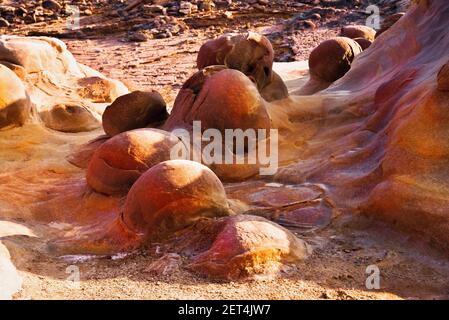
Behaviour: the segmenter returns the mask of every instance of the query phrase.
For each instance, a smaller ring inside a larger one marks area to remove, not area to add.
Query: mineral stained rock
[[[128,93],[128,89],[120,82],[108,79],[92,69],[77,63],[62,41],[56,39],[44,37],[24,37],[1,35],[0,40],[0,64],[2,72],[0,81],[4,82],[12,79],[13,88],[24,87],[27,95],[21,94],[21,100],[7,109],[2,103],[2,118],[0,126],[6,126],[8,121],[19,126],[26,121],[35,122],[39,119],[31,115],[36,113],[46,126],[52,129],[65,132],[76,132],[92,130],[101,126],[101,116],[107,104],[124,94]],[[14,71],[18,78],[14,79],[10,72],[4,71],[5,66]],[[28,95],[31,103],[26,102]],[[29,112],[29,108],[33,108],[34,112]],[[18,92],[16,88],[13,92]]]
[[[258,34],[250,33],[243,35],[225,35],[207,42],[200,48],[197,59],[197,65],[200,70],[213,65],[226,65],[228,68],[240,71],[255,81],[260,92],[264,99],[268,101],[280,100],[288,97],[288,91],[282,79],[272,70],[274,57],[274,51],[272,46],[267,38]]]
[[[405,14],[404,12],[400,12],[386,17],[382,21],[380,30],[376,33],[376,38],[393,26],[398,20],[402,18]]]
[[[0,65],[0,129],[5,129],[23,125],[26,120],[30,117],[31,103],[27,94],[25,87],[16,74],[4,65]]]
[[[168,115],[165,102],[161,95],[155,91],[150,92],[138,91],[133,92],[119,97],[109,106],[105,110],[103,114],[102,121],[104,130],[110,137],[126,131],[150,126],[154,127],[167,119]]]
[[[182,142],[175,136],[161,130],[153,129],[139,129],[131,131],[125,132],[115,136],[104,143],[96,150],[91,159],[86,174],[86,178],[88,185],[98,192],[106,194],[113,194],[127,191],[132,185],[142,174],[153,166],[159,163],[170,159],[172,148],[183,148]]]
[[[158,164],[150,169],[138,179],[129,192],[125,204],[123,214],[123,223],[132,231],[143,236],[148,239],[160,239],[166,238],[174,232],[184,228],[203,218],[225,216],[229,214],[229,207],[223,185],[218,178],[210,169],[196,162],[185,160],[171,160]]]
[[[271,127],[271,120],[266,108],[267,103],[261,96],[254,83],[242,73],[236,70],[213,67],[209,67],[197,73],[186,82],[176,98],[173,109],[163,128],[168,131],[180,128],[191,131],[194,121],[201,121],[201,131],[209,129],[217,130],[225,137],[225,129],[237,129],[245,131],[249,129],[269,131]],[[214,163],[211,168],[221,179],[230,180],[242,180],[258,173],[258,163],[233,165]],[[222,152],[227,152],[231,157],[235,157],[234,150],[230,150],[224,144]],[[191,138],[191,150],[195,149]]]
[[[372,42],[375,39],[376,35],[376,30],[370,27],[362,25],[351,25],[349,26],[343,27],[340,32],[340,36],[343,37],[347,37],[352,39],[361,38],[368,40]]]
[[[211,243],[210,247],[193,257],[188,267],[194,271],[210,278],[234,280],[260,274],[266,275],[279,272],[280,266],[284,263],[295,263],[304,259],[310,255],[311,249],[308,245],[286,229],[264,218],[250,215],[239,215],[220,219],[214,222],[215,226],[201,229],[201,243]],[[210,240],[204,240],[210,236]],[[208,234],[208,230],[213,231]],[[195,235],[191,236],[195,240]]]
[[[305,84],[303,88],[294,94],[300,94],[307,95],[315,93],[329,87],[332,83],[341,78],[350,70],[352,62],[354,61],[355,57],[363,51],[360,45],[355,40],[345,37],[337,37],[323,42],[311,52],[309,59],[309,66],[310,78],[309,82]]]

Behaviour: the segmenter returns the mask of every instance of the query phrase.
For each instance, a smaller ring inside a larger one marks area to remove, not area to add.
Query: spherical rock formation
[[[138,179],[129,192],[126,201],[123,214],[123,221],[128,228],[138,234],[142,234],[148,239],[154,239],[169,236],[174,232],[182,229],[202,218],[229,215],[229,207],[223,185],[218,178],[210,169],[196,162],[184,160],[170,160],[154,166]]]
[[[237,35],[226,35],[206,42],[200,49],[197,60],[197,65],[200,70],[213,65],[226,65],[228,68],[240,71],[252,79],[256,83],[259,90],[262,94],[268,91],[273,92],[273,94],[266,95],[266,100],[271,101],[275,99],[282,99],[288,96],[285,85],[280,77],[275,74],[272,69],[274,57],[274,50],[269,40],[265,37],[251,32],[247,34]]]
[[[182,88],[175,102],[174,107],[170,116],[166,122],[164,128],[170,130],[181,127],[191,126],[194,121],[201,121],[202,128],[206,129],[210,128],[217,129],[224,133],[226,129],[270,129],[270,118],[264,104],[265,102],[259,93],[254,83],[242,73],[236,70],[226,69],[218,69],[211,72],[208,70],[200,71],[189,79]]]
[[[203,69],[209,66],[218,65],[224,65],[226,56],[232,49],[237,38],[236,35],[225,35],[208,41],[201,46],[198,54],[197,61],[197,66],[199,70]]]
[[[348,72],[355,57],[362,52],[362,49],[358,43],[352,39],[345,37],[337,37],[332,39],[324,41],[311,52],[309,59],[309,67],[311,76],[313,76],[324,81],[332,83],[342,77]]]
[[[277,273],[282,263],[293,263],[304,259],[311,254],[311,248],[303,241],[298,238],[286,229],[264,218],[250,215],[236,215],[238,216],[227,217],[215,222],[216,226],[202,231],[201,239],[207,243],[212,243],[208,249],[193,257],[189,268],[207,277],[220,279],[233,280],[262,273]],[[210,236],[213,240],[205,240]],[[213,231],[209,235],[207,230]]]
[[[25,87],[22,82],[15,73],[5,66],[0,64],[0,129],[3,129],[23,125],[26,119],[30,116],[31,104],[27,93]]]
[[[437,77],[438,86],[438,90],[443,91],[449,91],[449,62],[447,62],[440,70]]]
[[[361,25],[351,25],[349,26],[343,27],[340,32],[340,36],[343,37],[347,37],[352,39],[359,38],[363,38],[371,41],[375,41],[374,40],[376,36],[376,31],[372,28],[367,26]]]
[[[363,51],[364,50],[365,50],[371,46],[372,42],[373,41],[363,38],[355,38],[354,40],[359,44]]]
[[[90,131],[100,127],[100,123],[92,111],[85,107],[77,105],[71,105],[59,104],[38,113],[40,117],[46,126],[51,129],[63,132],[70,132],[74,133],[79,132]]]
[[[176,137],[164,131],[155,129],[137,129],[139,130],[128,131],[115,136],[104,143],[96,150],[89,163],[86,176],[87,182],[91,188],[98,192],[106,194],[113,194],[126,192],[141,175],[150,168],[159,163],[170,159],[172,148],[176,148],[183,147],[182,142]]]
[[[109,106],[108,106],[103,114],[103,128],[108,135],[113,136],[123,132],[135,129],[142,128],[149,126],[156,126],[167,119],[168,115],[165,102],[161,95],[155,91],[150,92],[138,91],[133,92],[119,97]]]

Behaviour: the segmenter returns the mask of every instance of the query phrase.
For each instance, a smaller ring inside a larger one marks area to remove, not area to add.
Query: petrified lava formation
[[[272,70],[274,58],[274,51],[272,46],[267,38],[258,34],[251,32],[245,35],[226,35],[207,42],[200,48],[197,59],[197,65],[200,70],[212,65],[224,65],[231,69],[239,70],[255,81],[260,92],[264,99],[268,101],[280,100],[288,97],[288,91],[283,81],[276,72]]]
[[[178,138],[164,131],[155,129],[136,129],[138,130],[128,131],[115,136],[104,143],[96,150],[91,159],[86,174],[87,183],[98,192],[106,194],[112,194],[127,191],[140,176],[150,168],[159,163],[170,159],[172,148],[185,148],[182,143]]]

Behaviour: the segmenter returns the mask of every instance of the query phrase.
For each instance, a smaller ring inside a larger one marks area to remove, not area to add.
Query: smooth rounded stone
[[[372,42],[372,41],[369,40],[364,38],[355,38],[354,40],[359,44],[363,51],[364,50],[365,50],[371,46]]]
[[[5,66],[0,64],[0,130],[23,125],[30,116],[31,107],[31,103],[25,88],[22,82],[15,73]]]
[[[191,126],[194,121],[200,121],[203,129],[214,128],[224,133],[226,129],[264,129],[269,130],[271,121],[265,106],[266,103],[259,93],[254,83],[242,73],[236,70],[212,68],[198,72],[186,82],[178,95],[171,113],[164,126],[165,130],[172,130],[180,127]]]
[[[42,2],[42,7],[49,10],[54,11],[59,11],[63,8],[62,7],[57,1],[51,0],[46,0]]]
[[[237,35],[225,35],[208,41],[201,46],[197,58],[197,66],[199,70],[203,69],[209,66],[216,65],[224,65],[226,56],[230,52],[234,45],[234,40]]]
[[[188,267],[195,272],[210,278],[232,280],[236,280],[259,274],[277,274],[285,263],[296,263],[308,257],[312,251],[310,246],[286,229],[262,217],[247,215],[238,215],[220,219],[221,220],[214,222],[215,226],[202,229],[199,242],[212,243],[209,248],[194,257]],[[193,234],[193,240],[197,240]]]
[[[89,163],[86,175],[86,179],[89,186],[96,191],[102,193],[111,195],[126,192],[139,177],[146,171],[158,163],[171,159],[171,148],[182,148],[183,144],[178,138],[165,131],[154,129],[138,129],[131,131],[125,132],[115,136],[102,144],[93,155]]]
[[[340,36],[343,37],[347,37],[352,39],[359,38],[363,38],[371,41],[375,41],[374,40],[376,36],[376,30],[370,27],[362,25],[349,25],[351,26],[346,26],[342,28],[341,27]]]
[[[138,91],[134,91],[134,92],[121,96],[114,101],[110,106],[108,106],[103,114],[103,126],[104,130],[108,135],[113,136],[123,132],[135,129],[142,128],[149,126],[157,126],[159,125],[168,118],[168,114],[165,101],[161,95],[155,91],[150,92]]]
[[[447,62],[440,70],[437,77],[438,89],[438,90],[443,91],[449,91],[449,62]]]
[[[345,37],[338,37],[324,41],[311,52],[309,59],[309,67],[311,76],[313,76],[321,80],[332,83],[345,75],[350,70],[351,64],[357,55],[361,53],[362,49],[359,44],[352,39]]]
[[[381,26],[380,30],[376,33],[376,38],[393,26],[398,20],[402,18],[405,14],[404,12],[401,12],[394,14],[382,19]]]
[[[216,175],[208,168],[196,162],[185,160],[171,160],[158,164],[150,169],[138,179],[129,192],[125,204],[123,215],[123,222],[129,229],[151,240],[165,238],[177,231],[187,227],[199,219],[225,216],[229,214],[229,207],[223,185]]]
[[[77,105],[71,105],[59,104],[38,113],[45,126],[51,129],[63,132],[68,132],[73,133],[89,131],[99,128],[101,124],[99,120],[88,108]]]
[[[269,40],[265,36],[250,32],[248,34],[236,35],[226,35],[206,42],[200,49],[197,60],[197,65],[200,70],[209,66],[216,65],[226,65],[228,68],[240,71],[252,79],[256,83],[259,90],[262,93],[269,91],[274,93],[267,96],[267,101],[271,101],[279,96],[283,99],[287,96],[286,87],[281,78],[276,75],[272,70],[274,58],[274,50]],[[274,92],[277,88],[278,92]]]
[[[274,71],[272,71],[272,75],[270,83],[261,90],[260,91],[261,96],[268,102],[270,102],[284,99],[288,97],[289,95],[288,89],[281,77]]]

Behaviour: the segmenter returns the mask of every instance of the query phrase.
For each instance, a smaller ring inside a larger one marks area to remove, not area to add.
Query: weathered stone
[[[311,75],[316,77],[319,79],[332,83],[345,75],[349,71],[352,62],[357,55],[363,51],[359,44],[350,38],[342,37],[337,37],[332,39],[324,41],[311,52],[309,59],[309,66]]]
[[[441,68],[438,74],[437,79],[438,86],[438,90],[443,91],[449,91],[449,62],[448,62]]]
[[[184,160],[172,160],[158,164],[150,169],[138,179],[129,192],[125,204],[123,218],[125,225],[136,233],[142,234],[148,239],[157,239],[164,238],[192,224],[196,221],[203,218],[224,216],[229,214],[229,208],[224,187],[216,175],[208,168],[196,162]]]
[[[352,39],[359,38],[363,38],[373,42],[376,36],[376,31],[372,28],[367,26],[361,25],[351,25],[349,26],[343,27],[340,32],[340,36],[343,37],[347,37]]]
[[[0,129],[4,129],[23,125],[30,115],[31,107],[31,103],[25,88],[22,82],[12,70],[1,64],[0,65]]]
[[[298,238],[286,229],[262,217],[246,215],[240,215],[220,219],[212,223],[217,226],[204,228],[199,230],[202,243],[211,243],[210,247],[203,252],[194,256],[188,268],[210,278],[234,280],[260,274],[272,274],[278,272],[283,263],[295,263],[301,261],[311,254],[311,248],[303,241]],[[195,240],[195,234],[192,239]]]
[[[156,127],[168,118],[168,114],[165,101],[157,91],[148,92],[140,91],[135,91],[129,94],[124,95],[116,99],[113,104],[107,107],[103,115],[103,128],[108,135],[113,136],[122,132],[145,127],[150,126]]]
[[[94,154],[91,159],[87,170],[86,177],[87,182],[91,188],[98,192],[106,194],[114,194],[126,192],[132,185],[142,174],[155,165],[161,162],[171,159],[171,154],[172,148],[182,148],[184,147],[177,137],[161,130],[153,129],[139,129],[131,131],[125,132],[115,136],[102,144]]]

